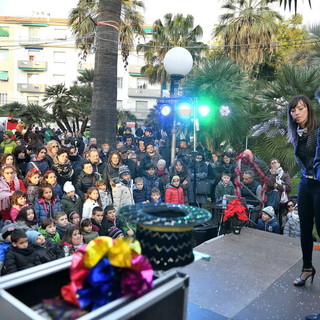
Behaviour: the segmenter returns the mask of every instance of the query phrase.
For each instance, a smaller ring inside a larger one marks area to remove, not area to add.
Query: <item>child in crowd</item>
[[[39,223],[41,223],[43,219],[48,218],[52,218],[54,217],[54,213],[61,210],[60,206],[60,202],[56,197],[54,192],[52,186],[46,185],[47,186],[42,186],[39,190],[39,198],[36,199],[34,208],[38,222]]]
[[[67,215],[66,213],[62,211],[59,211],[54,214],[54,220],[56,225],[56,229],[59,234],[61,239],[62,239],[64,235],[68,228],[72,226],[72,225],[68,220]]]
[[[80,214],[81,217],[82,213],[83,205],[80,196],[75,193],[75,188],[71,182],[67,181],[64,185],[63,189],[65,193],[62,197],[60,202],[61,208],[62,210],[68,214],[72,212],[76,212]]]
[[[23,207],[27,206],[26,201],[27,203],[27,197],[26,193],[20,190],[15,190],[11,198],[11,202],[10,217],[12,222],[16,221],[16,219],[20,211]]]
[[[25,178],[24,182],[27,192],[27,201],[29,205],[34,205],[35,200],[38,196],[40,184],[40,180],[41,174],[40,170],[33,168],[27,174]]]
[[[231,180],[231,173],[226,171],[224,172],[223,172],[221,176],[221,180],[217,185],[215,189],[215,196],[217,200],[221,200],[225,194],[226,196],[230,195],[234,195],[234,186]]]
[[[120,238],[124,237],[122,230],[114,226],[110,228],[109,231],[109,237],[114,238],[112,239]]]
[[[86,199],[84,204],[83,207],[82,217],[83,219],[92,217],[92,212],[93,208],[98,206],[101,207],[101,204],[99,198],[99,192],[97,188],[95,187],[90,187],[87,192],[85,198]]]
[[[287,221],[284,227],[283,234],[284,235],[291,237],[295,237],[299,238],[300,236],[300,221],[299,216],[296,205],[294,208],[294,210],[288,212],[287,217],[288,220]]]
[[[99,235],[102,236],[108,236],[108,225],[106,219],[104,215],[103,209],[100,207],[97,207],[93,208],[91,221],[93,226],[95,226],[98,230]]]
[[[68,218],[69,222],[73,225],[78,226],[80,226],[80,218],[81,218],[79,214],[80,213],[78,213],[74,211],[70,213],[69,212]]]
[[[4,262],[2,273],[7,274],[13,273],[17,271],[23,270],[41,264],[41,262],[38,256],[32,247],[28,246],[28,241],[26,233],[21,229],[14,229],[11,235],[11,244],[8,249]]]
[[[39,226],[36,218],[34,210],[32,206],[24,206],[20,211],[16,219],[15,224],[18,227],[16,228],[22,229],[26,231],[31,230],[37,230]]]
[[[39,258],[42,264],[43,263],[53,261],[57,259],[62,258],[64,257],[64,253],[61,247],[56,243],[46,239],[42,233],[35,231],[31,230],[26,232],[29,244],[35,251]]]
[[[15,226],[11,221],[7,220],[4,225],[1,231],[1,235],[3,240],[0,241],[0,271],[1,271],[4,261],[6,254],[8,249],[11,244],[11,235],[13,231],[14,231],[16,227]]]
[[[160,190],[156,188],[152,188],[154,189],[151,189],[151,203],[161,203],[162,201],[161,197]]]
[[[107,208],[106,206],[105,212],[107,224],[107,230],[108,230],[112,227],[117,227],[117,228],[122,230],[122,225],[120,220],[118,218],[117,220],[116,212],[115,208],[112,206],[108,206]]]
[[[61,240],[60,235],[56,230],[56,225],[54,220],[50,218],[45,218],[41,223],[41,225],[38,230],[41,234],[43,234],[46,239],[57,243]]]
[[[107,185],[102,181],[97,181],[95,185],[98,189],[101,203],[102,209],[105,209],[106,206],[111,205],[113,201],[112,202],[112,197],[110,192],[107,188]]]
[[[167,203],[180,204],[184,204],[184,192],[182,188],[180,186],[180,180],[179,176],[175,175],[176,176],[171,177],[171,184],[167,186],[165,193],[165,202]],[[152,194],[151,192],[151,196],[152,198]]]
[[[114,203],[114,207],[116,210],[122,207],[124,202],[128,205],[131,204],[131,205],[135,204],[133,197],[133,189],[130,170],[129,170],[128,166],[121,166],[118,171],[119,179],[120,181],[113,187],[112,191]]]
[[[278,222],[276,220],[274,209],[272,206],[266,206],[262,211],[262,216],[258,221],[258,228],[259,230],[263,230],[269,232],[276,233],[280,234],[280,226]]]
[[[160,194],[164,195],[163,194],[163,187],[161,179],[157,176],[155,169],[155,165],[151,163],[148,163],[146,166],[146,175],[143,177],[144,187],[146,191],[148,200],[151,201],[151,190],[154,188],[156,188],[160,190]]]
[[[133,196],[135,204],[142,203],[147,203],[150,201],[148,200],[147,199],[147,194],[145,189],[144,188],[143,179],[140,177],[138,177],[134,179],[135,184],[133,188]]]
[[[42,185],[51,185],[58,199],[61,200],[63,193],[61,186],[57,182],[57,177],[55,172],[51,170],[49,170],[45,172],[45,173],[42,180]]]
[[[99,235],[99,233],[98,232],[93,230],[93,227],[91,219],[83,219],[80,224],[81,233],[83,234],[84,242],[86,244],[87,244],[92,240],[98,237]]]
[[[67,256],[71,256],[82,244],[83,246],[83,237],[80,231],[80,228],[76,226],[71,226],[66,232],[63,238],[60,243],[60,244],[63,248],[65,257]]]

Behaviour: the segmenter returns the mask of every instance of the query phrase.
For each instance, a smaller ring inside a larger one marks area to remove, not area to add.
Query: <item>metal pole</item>
[[[196,135],[197,135],[196,132],[196,126],[197,116],[196,112],[197,108],[197,102],[196,97],[193,101],[193,115],[194,129],[193,127],[194,135],[194,144],[193,151],[196,151],[197,140]]]
[[[173,126],[171,131],[172,135],[171,148],[171,165],[173,164],[175,160],[176,144],[176,103],[174,99],[173,108]],[[173,98],[174,98],[175,92],[175,82],[176,80],[174,76],[171,76],[170,91],[170,97]]]

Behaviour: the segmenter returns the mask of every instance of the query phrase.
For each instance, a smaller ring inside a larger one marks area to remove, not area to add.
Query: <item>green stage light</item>
[[[207,117],[209,115],[210,111],[210,106],[208,105],[200,105],[198,108],[199,115],[203,117]]]

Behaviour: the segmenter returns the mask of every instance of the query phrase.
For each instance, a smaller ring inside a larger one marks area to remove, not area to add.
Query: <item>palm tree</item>
[[[252,73],[256,67],[259,74],[259,66],[269,60],[276,47],[271,43],[277,40],[276,37],[278,27],[277,22],[282,20],[282,16],[278,13],[268,7],[268,3],[273,2],[269,0],[227,0],[222,8],[230,11],[220,16],[220,24],[214,30],[214,35],[220,37],[224,46],[224,50],[227,55],[238,63],[242,65],[245,71]]]
[[[60,129],[64,131],[67,129],[68,131],[72,131],[71,127],[67,118],[71,115],[68,104],[69,100],[68,94],[69,94],[68,88],[63,84],[59,84],[55,85],[46,87],[45,94],[43,100],[45,103],[45,108],[52,108],[52,113]]]
[[[121,49],[123,57],[127,57],[132,38],[127,24],[121,22],[121,19],[131,19],[131,30],[142,32],[141,24],[143,23],[143,18],[135,8],[143,8],[143,2],[135,0],[131,1],[122,0],[100,0],[97,8],[96,3],[90,0],[79,0],[78,7],[71,12],[69,16],[71,26],[77,38],[77,42],[81,49],[85,50],[89,50],[94,41],[96,42],[95,67],[94,74],[93,99],[90,135],[96,137],[100,144],[106,142],[112,143],[116,137],[116,127],[117,123],[116,116],[117,88],[117,65],[119,34],[121,34]],[[94,30],[97,36],[93,38]],[[123,36],[121,28],[124,28]]]
[[[185,47],[189,50],[193,57],[194,63],[196,64],[200,61],[202,52],[208,47],[205,44],[199,41],[203,34],[202,28],[198,25],[194,27],[194,18],[190,14],[185,17],[181,14],[173,15],[169,13],[164,16],[164,23],[159,19],[154,22],[153,29],[152,40],[145,44],[141,44],[137,46],[137,52],[143,51],[145,59],[147,64],[141,69],[141,73],[145,74],[151,84],[157,83],[161,83],[163,89],[171,78],[167,75],[163,66],[163,60],[168,50],[176,46]]]
[[[295,11],[296,12],[297,12],[297,8],[298,0],[278,0],[280,1],[280,5],[284,4],[283,5],[285,9],[286,8],[288,4],[289,8],[290,11],[291,9],[292,2],[294,3]],[[308,0],[310,6],[311,8],[311,0]]]

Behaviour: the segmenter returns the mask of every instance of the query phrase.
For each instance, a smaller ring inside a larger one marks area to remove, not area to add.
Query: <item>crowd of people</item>
[[[87,138],[54,130],[34,128],[25,132],[5,130],[1,139],[0,202],[2,237],[0,245],[0,263],[2,267],[2,274],[10,273],[38,264],[70,255],[81,245],[100,235],[116,238],[125,236],[134,237],[137,228],[134,224],[117,216],[117,212],[122,206],[143,203],[158,203],[162,202],[202,207],[221,202],[223,198],[235,195],[236,162],[233,150],[229,150],[218,153],[198,148],[197,152],[192,152],[186,139],[178,140],[175,162],[170,163],[171,152],[167,137],[153,131],[150,127],[133,135],[131,128],[125,127],[114,144],[105,143],[99,146],[95,137]],[[273,202],[262,212],[261,202],[263,198],[262,186],[254,170],[244,163],[241,168],[242,180],[241,196],[260,212],[255,218],[255,226],[262,230],[280,233],[295,237],[299,235],[298,227],[293,222],[298,221],[300,216],[286,213],[291,211],[289,197],[291,186],[290,176],[282,170],[279,159],[270,159],[270,167],[248,149],[243,152],[252,163],[260,167],[267,180],[267,195]],[[284,191],[287,195],[287,202],[279,203]],[[276,193],[277,197],[269,196]]]

